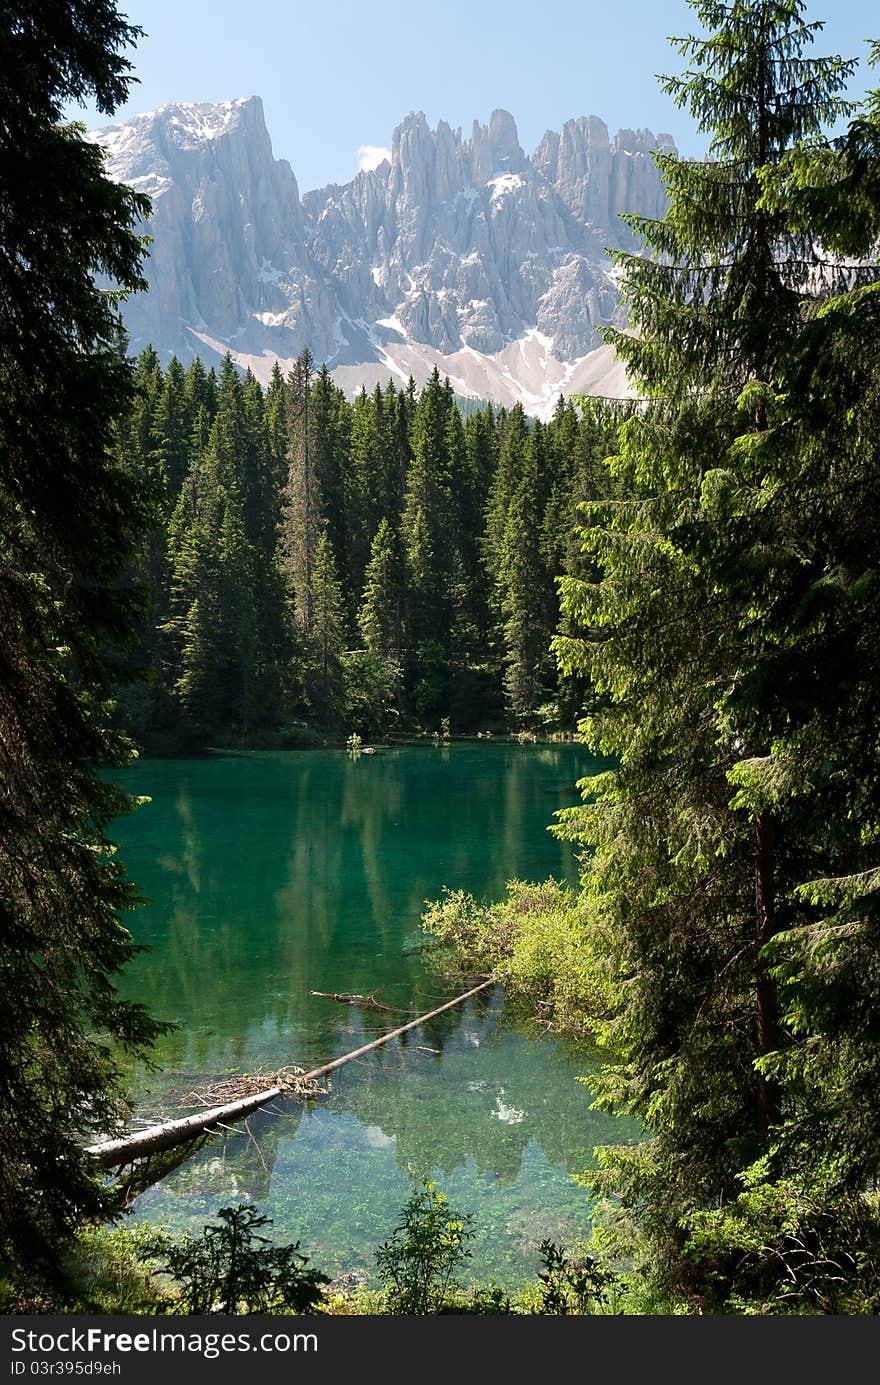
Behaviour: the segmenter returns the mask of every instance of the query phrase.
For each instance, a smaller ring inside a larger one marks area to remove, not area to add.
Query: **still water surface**
[[[153,949],[129,968],[125,991],[179,1027],[158,1043],[158,1071],[135,1073],[140,1111],[169,1113],[181,1096],[228,1072],[319,1065],[408,1018],[355,1009],[310,995],[312,990],[370,993],[412,1015],[427,1011],[455,993],[433,973],[418,944],[423,903],[453,885],[488,900],[502,897],[507,879],[577,878],[575,855],[547,831],[556,809],[577,802],[576,781],[595,768],[583,746],[411,745],[355,758],[340,750],[231,754],[202,759],[143,762],[123,775],[127,787],[153,800],[116,827],[128,869],[151,902],[134,917],[137,937]],[[590,1061],[551,1038],[529,1039],[504,1024],[501,994],[489,992],[333,1074],[331,1092],[306,1108],[293,1102],[251,1118],[246,1132],[213,1143],[138,1199],[135,1214],[154,1223],[198,1227],[222,1205],[251,1198],[273,1219],[277,1239],[297,1239],[324,1271],[373,1270],[374,1248],[391,1233],[414,1179],[433,1176],[459,1210],[474,1212],[477,1234],[468,1275],[515,1286],[539,1267],[538,1245],[545,1236],[570,1244],[589,1229],[589,1195],[570,1178],[593,1163],[593,1146],[632,1137],[628,1124],[588,1110]]]

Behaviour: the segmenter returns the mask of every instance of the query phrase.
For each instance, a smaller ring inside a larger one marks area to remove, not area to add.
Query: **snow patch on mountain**
[[[488,186],[492,189],[492,202],[498,201],[508,194],[523,186],[523,179],[519,175],[511,174],[503,174],[489,180]]]
[[[389,376],[422,382],[436,365],[460,393],[509,405],[517,401],[542,417],[553,411],[559,391],[616,394],[627,391],[622,369],[602,342],[601,327],[624,322],[609,248],[629,248],[633,239],[618,214],[661,215],[665,198],[650,151],[672,147],[668,136],[624,129],[613,140],[598,117],[583,117],[545,135],[531,158],[522,151],[512,115],[496,110],[485,125],[475,121],[469,139],[442,121],[432,130],[421,112],[410,112],[394,132],[391,149],[363,145],[363,167],[351,182],[312,191],[301,198],[291,166],[274,156],[258,97],[211,104],[174,103],[89,135],[104,148],[110,175],[151,195],[149,289],[124,305],[132,350],[151,342],[165,358],[226,353],[266,380],[276,360],[287,369],[304,345],[351,391]]]

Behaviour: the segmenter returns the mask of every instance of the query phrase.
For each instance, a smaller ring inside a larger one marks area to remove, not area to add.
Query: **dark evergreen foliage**
[[[137,948],[118,916],[138,899],[105,835],[109,822],[133,804],[97,770],[129,761],[132,746],[122,734],[108,729],[111,688],[126,677],[127,649],[145,612],[145,591],[131,576],[138,545],[161,495],[165,469],[175,465],[173,441],[164,455],[155,444],[161,374],[154,359],[141,359],[139,404],[128,414],[132,440],[153,486],[120,465],[113,450],[114,424],[131,406],[135,371],[124,355],[114,293],[97,289],[94,275],[104,275],[124,292],[140,288],[143,244],[135,229],[150,204],[104,176],[101,151],[61,118],[66,103],[93,98],[108,115],[127,95],[129,63],[122,53],[137,35],[109,0],[49,4],[0,4],[0,373],[0,1012],[0,1255],[48,1271],[57,1263],[57,1243],[82,1219],[101,1210],[107,1200],[82,1146],[83,1136],[114,1129],[123,1113],[117,1067],[109,1041],[140,1052],[156,1030],[141,1007],[119,1000],[113,980]],[[163,547],[158,541],[141,554],[140,574],[161,594]]]
[[[150,1259],[159,1261],[180,1290],[174,1305],[178,1311],[192,1315],[260,1313],[303,1314],[315,1310],[321,1302],[321,1290],[330,1278],[309,1265],[309,1256],[300,1251],[300,1242],[274,1246],[268,1237],[258,1233],[272,1222],[254,1206],[243,1203],[218,1209],[216,1222],[206,1225],[199,1236],[190,1233],[176,1240],[161,1232],[143,1248]]]
[[[595,967],[606,989],[606,1012],[595,1032],[621,1061],[606,1071],[604,1099],[638,1114],[649,1135],[639,1147],[608,1151],[597,1183],[632,1223],[626,1241],[655,1276],[712,1308],[744,1301],[814,1305],[822,1282],[841,1276],[851,1290],[859,1260],[876,1295],[878,1139],[876,1022],[878,780],[877,421],[875,211],[858,206],[860,237],[837,199],[856,177],[865,200],[877,185],[876,106],[837,148],[818,142],[821,127],[846,111],[839,96],[853,64],[806,56],[818,26],[804,24],[801,0],[693,1],[705,34],[678,44],[693,67],[665,84],[711,136],[711,161],[659,160],[671,200],[662,222],[635,221],[649,254],[620,256],[635,334],[610,333],[645,399],[623,428],[614,468],[623,496],[591,507],[586,549],[597,565],[596,580],[566,580],[562,604],[573,631],[556,642],[564,667],[586,676],[605,703],[583,726],[590,743],[619,763],[591,785],[591,804],[571,814],[564,829],[592,848],[584,881]],[[867,257],[858,268],[841,264],[836,249]]]
[[[146,744],[191,743],[280,732],[297,719],[340,732],[436,728],[447,717],[457,731],[574,725],[574,702],[567,682],[565,711],[557,708],[557,674],[547,653],[559,619],[555,576],[581,570],[577,503],[606,492],[609,481],[593,459],[609,449],[617,424],[597,410],[561,404],[549,425],[482,405],[463,417],[453,392],[436,371],[423,388],[364,390],[351,402],[305,351],[286,380],[277,368],[264,391],[250,374],[242,380],[228,357],[217,378],[196,361],[185,374],[175,359],[164,372],[150,347],[136,362],[137,401],[119,434],[119,454],[136,477],[159,497],[159,522],[140,551],[137,569],[149,588],[152,614],[142,627],[138,655],[151,663],[155,674],[147,690],[120,695],[120,717]]]

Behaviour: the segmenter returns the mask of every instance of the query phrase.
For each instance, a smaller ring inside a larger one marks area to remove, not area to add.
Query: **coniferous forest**
[[[583,573],[578,505],[608,491],[611,483],[600,463],[615,432],[615,411],[560,400],[550,423],[528,418],[520,406],[496,412],[488,405],[465,412],[437,371],[421,390],[389,383],[350,401],[305,351],[285,379],[277,365],[267,388],[226,360],[219,375],[196,358],[186,372],[174,358],[165,371],[150,348],[135,362],[136,404],[118,431],[118,462],[154,500],[153,522],[135,572],[149,591],[150,606],[133,659],[153,670],[149,682],[120,699],[126,727],[149,745],[198,743],[225,738],[244,743],[284,730],[295,744],[297,726],[370,736],[450,726],[453,731],[573,728],[582,699],[580,679],[560,674],[549,647],[560,621],[557,576]]]
[[[415,1193],[378,1256],[384,1287],[362,1311],[877,1315],[880,1292],[880,88],[854,106],[843,97],[856,63],[820,54],[822,25],[806,23],[802,0],[689,0],[701,32],[676,42],[682,69],[663,86],[706,136],[707,159],[657,156],[669,203],[662,220],[630,219],[639,248],[615,253],[630,330],[608,331],[636,392],[627,404],[562,399],[549,424],[485,405],[466,411],[437,372],[421,389],[389,383],[350,401],[306,352],[265,387],[226,360],[219,372],[126,353],[113,294],[97,287],[102,273],[132,294],[142,287],[144,198],[106,178],[99,149],[63,120],[65,102],[91,92],[108,115],[125,99],[135,31],[108,0],[0,8],[11,79],[0,88],[0,758],[0,1001],[0,1290],[13,1311],[94,1310],[80,1274],[87,1237],[126,1208],[85,1147],[129,1120],[123,1057],[147,1057],[163,1026],[116,989],[136,946],[138,894],[113,851],[113,822],[134,804],[111,780],[136,750],[303,744],[315,733],[385,737],[418,730],[562,732],[572,727],[605,764],[554,829],[578,849],[579,884],[518,884],[491,906],[454,888],[425,915],[448,974],[498,980],[513,1014],[586,1044],[601,1058],[597,1102],[635,1118],[644,1138],[605,1147],[585,1181],[596,1198],[590,1256],[576,1263],[546,1242],[539,1290],[517,1308],[497,1290],[455,1287],[469,1227],[430,1183]],[[288,1245],[257,1264],[258,1209],[229,1207],[202,1240],[153,1241],[137,1271],[142,1311],[316,1311],[324,1278]],[[250,1279],[233,1282],[226,1258],[246,1247]],[[149,1287],[157,1263],[178,1285],[162,1298]]]

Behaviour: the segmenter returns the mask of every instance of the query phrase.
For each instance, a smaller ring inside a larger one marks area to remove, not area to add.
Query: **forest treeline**
[[[582,701],[581,680],[560,675],[549,645],[560,624],[557,576],[583,574],[578,505],[608,491],[609,479],[601,464],[615,431],[614,417],[597,403],[580,408],[560,398],[551,422],[528,418],[520,405],[496,411],[488,404],[465,412],[436,370],[421,389],[389,383],[349,400],[323,366],[317,371],[306,349],[285,378],[277,364],[266,388],[226,358],[218,373],[196,358],[186,371],[176,358],[164,369],[150,347],[136,359],[136,402],[118,434],[119,462],[153,498],[154,522],[133,575],[149,589],[149,607],[132,660],[152,668],[150,682],[120,694],[124,725],[146,744],[223,737],[242,739],[303,724],[365,735],[440,727],[445,720],[457,731],[573,726]]]

